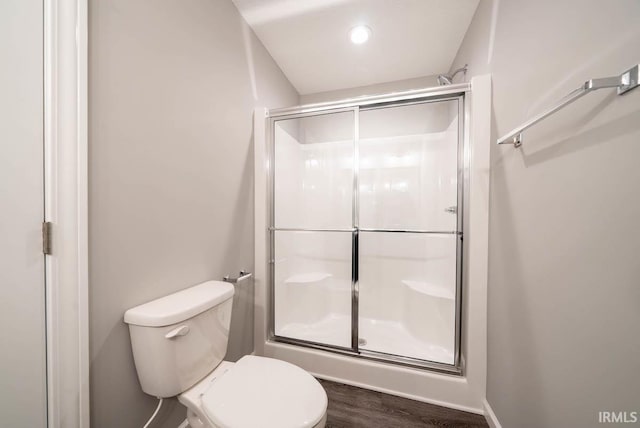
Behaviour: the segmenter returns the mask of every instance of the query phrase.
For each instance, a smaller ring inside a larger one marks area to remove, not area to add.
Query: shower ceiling
[[[306,94],[355,87],[443,73],[448,71],[471,21],[479,0],[233,0],[243,16],[299,93]],[[354,26],[365,24],[373,31],[367,43],[356,45],[350,42],[349,32]]]

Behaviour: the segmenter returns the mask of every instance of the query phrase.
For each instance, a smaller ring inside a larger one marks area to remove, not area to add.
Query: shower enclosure
[[[270,113],[269,117],[270,289],[269,335],[271,340],[362,357],[460,374],[461,299],[464,181],[466,146],[464,142],[465,92],[440,95],[406,94],[399,98],[344,104],[322,104]]]

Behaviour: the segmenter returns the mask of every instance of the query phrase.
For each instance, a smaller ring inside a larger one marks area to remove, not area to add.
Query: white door
[[[45,276],[41,229],[44,213],[43,164],[43,0],[0,0],[0,255],[0,426],[38,428],[47,426],[46,395]]]

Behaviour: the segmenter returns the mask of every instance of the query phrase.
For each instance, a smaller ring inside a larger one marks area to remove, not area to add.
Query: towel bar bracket
[[[625,72],[620,76],[620,82],[618,88],[618,94],[621,95],[635,88],[640,85],[640,65],[636,65]]]
[[[515,148],[517,148],[521,146],[522,142],[522,133],[518,133],[517,135],[513,136],[512,143]]]

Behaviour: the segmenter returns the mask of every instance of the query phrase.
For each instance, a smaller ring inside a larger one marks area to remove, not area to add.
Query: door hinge
[[[44,255],[52,255],[52,222],[43,222],[42,227],[43,250]]]

